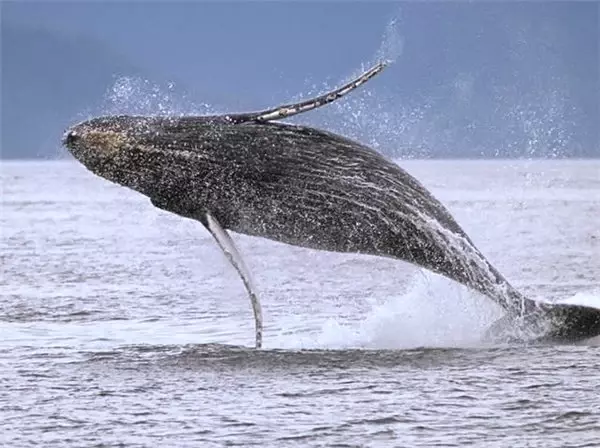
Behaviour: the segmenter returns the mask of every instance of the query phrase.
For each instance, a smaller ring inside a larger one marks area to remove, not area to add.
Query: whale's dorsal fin
[[[249,113],[230,115],[227,116],[227,120],[236,124],[252,121],[259,122],[264,122],[287,118],[312,110],[333,102],[347,94],[378,74],[389,64],[386,60],[377,64],[353,80],[338,88],[320,96],[297,103],[282,105],[269,109],[261,111]]]
[[[256,348],[262,348],[262,343],[263,323],[261,305],[252,282],[251,275],[233,241],[227,232],[210,212],[206,212],[205,217],[206,222],[205,226],[215,239],[217,243],[239,274],[249,295],[251,302],[255,320],[255,338]]]

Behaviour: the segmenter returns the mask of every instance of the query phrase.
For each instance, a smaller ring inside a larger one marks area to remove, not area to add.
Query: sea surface
[[[265,323],[264,350],[253,350],[254,326],[250,304],[240,279],[201,224],[157,210],[146,198],[94,176],[73,161],[2,162],[0,317],[0,446],[10,448],[43,447],[189,447],[251,446],[270,447],[413,447],[446,446],[511,447],[600,447],[600,343],[594,341],[572,346],[483,345],[479,340],[486,327],[502,314],[492,302],[455,283],[398,261],[301,249],[262,239],[233,235],[252,273],[261,297]],[[489,260],[516,286],[532,298],[600,305],[600,160],[578,161],[398,161],[446,205]]]

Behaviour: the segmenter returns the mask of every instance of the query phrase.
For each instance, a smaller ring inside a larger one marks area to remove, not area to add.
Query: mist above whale
[[[495,326],[492,332],[523,338],[575,341],[600,334],[600,310],[576,305],[539,303],[525,298],[490,264],[447,210],[425,187],[399,166],[365,145],[324,130],[277,121],[330,103],[353,90],[383,70],[386,64],[379,64],[339,89],[316,98],[259,112],[213,116],[152,117],[127,115],[98,117],[79,124],[67,131],[64,143],[75,158],[95,174],[147,196],[155,207],[201,222],[212,234],[242,278],[251,298],[256,321],[256,346],[262,344],[262,314],[250,273],[227,231],[265,238],[310,249],[357,253],[393,258],[417,265],[467,286],[491,298],[506,311],[506,317]]]

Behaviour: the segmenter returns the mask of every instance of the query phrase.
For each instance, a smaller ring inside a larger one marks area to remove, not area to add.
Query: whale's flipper
[[[227,232],[219,223],[213,215],[207,212],[205,216],[206,220],[206,227],[213,236],[222,250],[239,274],[249,295],[251,302],[255,320],[255,334],[256,348],[261,348],[262,344],[263,322],[260,302],[254,288],[250,274],[246,266],[233,241]]]
[[[381,72],[389,63],[385,61],[377,64],[353,80],[335,90],[331,91],[320,96],[297,103],[282,105],[262,111],[242,114],[228,115],[228,120],[233,123],[242,123],[252,121],[259,122],[263,122],[287,118],[312,110],[333,102],[344,96]]]

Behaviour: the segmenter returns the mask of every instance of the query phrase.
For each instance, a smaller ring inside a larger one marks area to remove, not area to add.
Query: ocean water
[[[459,285],[399,261],[364,256],[313,251],[233,234],[260,291],[265,323],[264,350],[255,351],[251,306],[239,278],[201,224],[154,209],[146,198],[102,180],[72,161],[2,162],[0,317],[0,447],[56,447],[369,446],[600,447],[600,344],[597,339],[573,346],[485,346],[478,341],[485,329],[501,312],[493,303]],[[581,161],[398,161],[440,198],[486,256],[513,284],[533,298],[600,305],[600,160]]]

